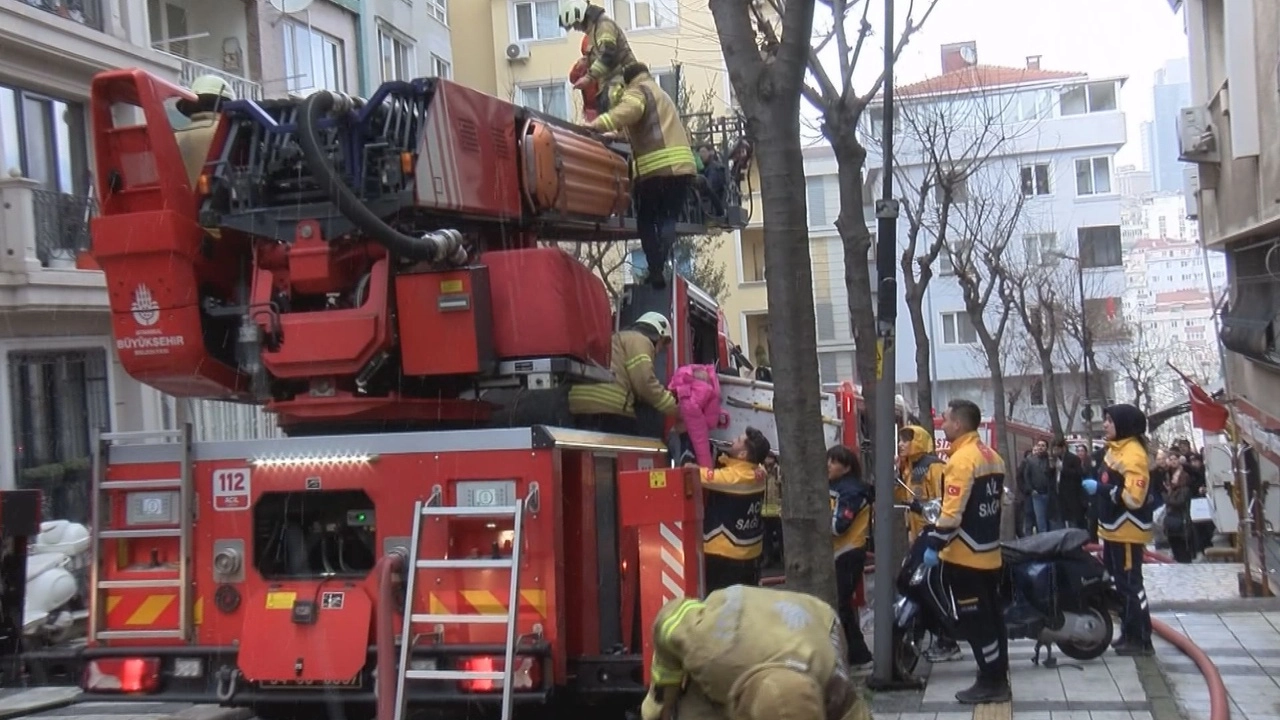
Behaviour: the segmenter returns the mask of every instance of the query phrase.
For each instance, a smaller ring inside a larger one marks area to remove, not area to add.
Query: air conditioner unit
[[[1200,105],[1181,109],[1177,121],[1180,154],[1178,159],[1185,162],[1206,163],[1219,163],[1220,157],[1211,116],[1206,106]]]
[[[523,62],[529,60],[530,54],[528,45],[523,43],[512,43],[507,46],[505,51],[508,62]]]

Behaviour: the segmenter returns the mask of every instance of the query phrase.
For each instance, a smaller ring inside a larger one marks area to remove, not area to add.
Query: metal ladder
[[[92,487],[93,549],[90,584],[89,638],[93,641],[124,639],[169,639],[190,640],[194,623],[191,584],[191,567],[194,502],[191,461],[191,426],[186,424],[179,430],[100,433],[94,450]],[[139,580],[105,580],[101,578],[104,541],[124,539],[168,538],[179,537],[179,562],[175,577]],[[105,630],[105,590],[177,589],[180,616],[177,627],[133,630]],[[169,526],[141,529],[117,529],[111,526],[112,495],[137,490],[178,490],[178,523]],[[178,445],[179,477],[138,480],[106,480],[111,448],[127,445],[158,445],[147,440],[164,440],[161,446]]]
[[[503,682],[501,720],[510,720],[512,715],[513,682],[519,601],[519,583],[523,520],[525,501],[518,498],[513,506],[486,507],[433,506],[420,500],[415,503],[412,537],[406,571],[406,587],[407,607],[403,620],[396,692],[395,720],[402,720],[406,717],[406,680],[438,680],[453,681],[486,680]],[[458,624],[506,624],[504,665],[502,671],[428,670],[411,670],[409,665],[413,639],[410,627],[415,623]],[[423,570],[466,570],[471,569],[507,569],[510,573],[508,607],[505,615],[489,614],[445,614],[412,612],[418,573]],[[505,559],[419,559],[423,517],[452,518],[513,518],[512,555]]]

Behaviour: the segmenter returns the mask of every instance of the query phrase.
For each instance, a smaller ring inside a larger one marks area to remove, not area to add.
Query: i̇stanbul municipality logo
[[[144,284],[140,284],[136,289],[133,296],[133,301],[130,308],[137,324],[144,327],[155,325],[159,319],[159,306],[152,296],[149,288]]]

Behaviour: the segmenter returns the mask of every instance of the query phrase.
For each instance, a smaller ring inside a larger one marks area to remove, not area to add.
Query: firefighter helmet
[[[672,338],[669,321],[661,313],[655,312],[645,312],[636,322],[637,325],[645,325],[654,330],[658,335],[660,339],[671,340]]]
[[[569,29],[585,21],[589,3],[587,0],[560,0],[559,7],[559,23],[564,29]]]
[[[225,100],[235,100],[235,95],[229,83],[224,79],[215,75],[202,75],[193,81],[190,88],[195,95],[211,95],[218,96]]]

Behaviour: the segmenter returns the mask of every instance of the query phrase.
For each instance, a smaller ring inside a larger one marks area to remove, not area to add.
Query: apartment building
[[[1024,207],[1010,249],[1024,264],[1048,266],[1061,286],[1074,290],[1082,271],[1086,290],[1085,308],[1098,343],[1110,342],[1105,331],[1123,316],[1124,273],[1120,243],[1121,203],[1115,179],[1114,155],[1126,141],[1125,118],[1118,99],[1125,77],[1091,78],[1083,73],[1040,69],[1039,58],[1029,58],[1025,68],[977,65],[977,47],[971,42],[942,47],[942,74],[897,90],[902,103],[952,104],[961,118],[979,95],[1000,111],[1000,122],[1009,124],[1011,141],[1002,144],[968,183],[989,188],[1012,177],[1008,192],[1023,194]],[[833,224],[839,209],[835,161],[829,149],[821,147],[807,151],[806,165],[819,344],[819,362],[824,384],[850,379],[854,373],[853,345],[844,282],[843,252]],[[934,399],[939,408],[954,398],[970,398],[991,414],[995,404],[987,367],[946,251],[938,260],[924,302],[931,344]],[[1038,368],[1007,368],[1007,391],[1018,394],[1012,419],[1040,427],[1049,426]],[[900,393],[912,397],[917,380],[914,337],[904,302],[899,315],[897,366]],[[868,219],[875,218],[870,208],[880,182],[878,147],[880,111],[873,106],[864,119],[869,153],[864,191]],[[906,134],[897,140],[898,173],[905,188],[925,172],[923,147]],[[767,326],[761,318],[757,311],[745,313],[742,322],[748,348],[767,347]],[[750,278],[763,278],[764,270],[747,231],[739,250],[739,270]],[[1082,376],[1063,367],[1068,404],[1081,390]],[[1104,400],[1111,381],[1105,376],[1093,380],[1095,401]],[[907,222],[899,222],[899,247],[905,249]],[[1034,124],[1034,132],[1016,132]]]
[[[1280,146],[1274,140],[1280,128],[1280,68],[1276,65],[1275,48],[1280,45],[1280,6],[1270,0],[1169,0],[1173,10],[1184,12],[1190,55],[1191,106],[1182,110],[1178,125],[1180,160],[1196,164],[1196,176],[1191,201],[1203,244],[1226,255],[1228,297],[1221,317],[1227,386],[1233,397],[1242,436],[1253,444],[1263,459],[1263,481],[1275,482],[1280,468]]]

